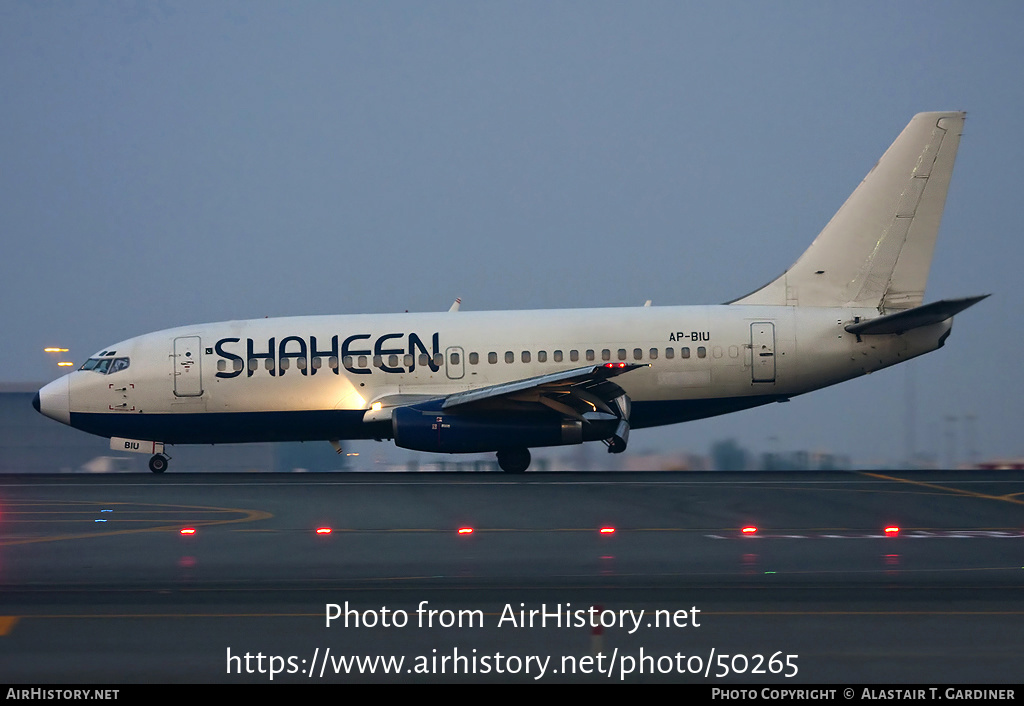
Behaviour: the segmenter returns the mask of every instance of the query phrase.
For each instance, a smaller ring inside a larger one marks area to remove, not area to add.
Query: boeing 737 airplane
[[[112,449],[150,453],[149,469],[161,474],[169,464],[163,445],[328,440],[340,451],[340,439],[391,439],[402,448],[441,453],[495,452],[501,469],[518,474],[529,468],[531,448],[603,441],[612,454],[625,451],[631,430],[694,420],[780,401],[899,363],[941,347],[950,334],[953,316],[984,298],[980,296],[923,304],[923,295],[965,116],[961,111],[917,114],[801,257],[784,274],[762,288],[725,305],[492,312],[449,311],[441,313],[317,316],[210,323],[164,330],[111,344],[88,359],[81,368],[44,386],[33,402],[40,413],[83,431],[110,438]]]

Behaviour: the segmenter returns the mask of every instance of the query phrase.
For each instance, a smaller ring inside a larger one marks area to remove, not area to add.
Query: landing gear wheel
[[[530,464],[531,460],[531,455],[527,448],[506,450],[497,452],[497,460],[500,467],[503,471],[510,473],[522,473],[526,471]]]
[[[168,466],[168,457],[162,454],[155,454],[149,461],[149,469],[154,473],[161,474],[167,470]]]

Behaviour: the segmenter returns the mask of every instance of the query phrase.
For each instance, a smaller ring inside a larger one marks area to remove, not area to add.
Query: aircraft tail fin
[[[730,303],[765,305],[876,307],[882,312],[903,310],[921,306],[934,248],[965,117],[964,112],[930,112],[916,115],[800,258],[783,275],[761,289]]]

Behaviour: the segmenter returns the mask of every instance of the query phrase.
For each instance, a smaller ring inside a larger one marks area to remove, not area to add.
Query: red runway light
[[[180,530],[180,534],[183,535],[194,535],[196,531],[195,528],[187,527],[189,528],[183,528]]]
[[[320,527],[316,529],[316,534],[321,535],[328,535],[332,533],[332,529],[328,527]]]
[[[901,529],[897,526],[886,526],[884,530],[885,535],[889,537],[898,536]]]
[[[758,530],[756,526],[746,526],[741,529],[742,533],[746,535],[751,535],[756,534]]]
[[[458,534],[463,535],[468,535],[473,533],[473,528],[469,527],[463,527],[458,529]]]
[[[616,530],[612,527],[603,527],[599,530],[601,534],[614,534]]]

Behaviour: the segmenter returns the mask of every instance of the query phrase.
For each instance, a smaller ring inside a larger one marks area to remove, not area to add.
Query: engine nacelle
[[[469,453],[499,451],[505,449],[539,447],[579,444],[584,441],[581,421],[564,419],[556,414],[501,413],[465,415],[451,414],[440,411],[429,411],[408,407],[395,409],[392,417],[393,435],[396,446],[414,450],[447,453]]]

